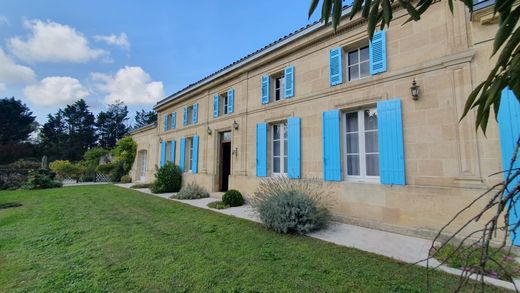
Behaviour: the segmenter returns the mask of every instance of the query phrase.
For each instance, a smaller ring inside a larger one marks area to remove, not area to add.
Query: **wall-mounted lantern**
[[[235,120],[233,122],[233,128],[236,130],[238,130],[239,126],[238,122]]]
[[[212,131],[210,127],[208,125],[207,131],[208,135],[212,135]]]
[[[412,99],[416,101],[417,100],[419,99],[419,90],[420,86],[418,86],[414,78],[412,83],[412,87],[411,85],[410,89],[412,97]]]

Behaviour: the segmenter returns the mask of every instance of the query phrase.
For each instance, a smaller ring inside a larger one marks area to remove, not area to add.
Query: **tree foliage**
[[[137,145],[130,136],[128,136],[122,139],[121,139],[116,143],[116,147],[114,148],[113,152],[116,157],[116,160],[122,162],[123,171],[124,173],[123,175],[127,174],[130,170],[133,164],[136,155],[137,149]]]
[[[128,120],[128,110],[126,105],[122,101],[118,101],[114,104],[110,104],[107,111],[101,111],[97,116],[96,126],[98,131],[99,139],[99,145],[104,148],[113,148],[118,140],[122,138],[128,134],[129,128],[126,124]]]
[[[153,123],[157,121],[157,114],[154,110],[150,111],[140,110],[142,111],[136,111],[134,128],[139,128]]]
[[[28,139],[31,132],[32,132],[36,129],[35,121],[35,117],[26,105],[13,97],[11,98],[6,98],[0,99],[0,145],[12,145],[17,144]]]
[[[492,56],[498,54],[498,60],[486,79],[476,87],[468,97],[462,119],[471,109],[476,109],[476,129],[480,128],[485,134],[491,110],[493,110],[496,119],[499,110],[501,93],[504,88],[508,87],[512,89],[516,96],[520,101],[520,28],[517,24],[520,17],[520,6],[513,7],[515,0],[496,0],[494,11],[499,16],[500,22],[495,38]],[[419,21],[422,15],[437,1],[429,0],[421,0],[414,2],[406,0],[354,0],[350,14],[350,19],[359,14],[368,21],[368,32],[371,39],[377,26],[381,29],[389,26],[393,18],[392,4],[397,3],[406,10],[409,16],[406,22],[413,21]],[[334,31],[338,27],[342,17],[343,8],[341,0],[322,0],[321,21],[328,23],[331,18]],[[309,12],[309,17],[313,14],[321,0],[311,0]],[[472,12],[473,0],[459,0]],[[455,0],[448,0],[450,9],[453,13]]]

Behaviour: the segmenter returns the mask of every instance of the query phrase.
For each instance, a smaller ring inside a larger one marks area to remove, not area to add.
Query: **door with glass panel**
[[[273,124],[271,128],[271,141],[272,161],[271,159],[272,175],[275,176],[281,176],[287,174],[288,162],[288,146],[287,141],[288,137],[287,128],[287,122]]]
[[[143,151],[139,151],[139,180],[141,181],[145,181],[146,172],[147,156],[147,151],[145,150],[141,150]]]

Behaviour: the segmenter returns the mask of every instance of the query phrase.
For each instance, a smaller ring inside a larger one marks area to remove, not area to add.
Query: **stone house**
[[[503,94],[511,96],[512,112],[502,113],[503,123],[490,122],[486,136],[475,130],[473,112],[459,122],[468,95],[477,84],[486,78],[495,61],[489,59],[498,21],[493,15],[493,1],[477,2],[472,15],[458,2],[452,15],[446,2],[435,2],[420,21],[404,24],[407,18],[406,11],[396,5],[391,27],[377,32],[371,42],[368,38],[366,21],[359,17],[349,20],[345,17],[336,33],[328,26],[318,23],[306,26],[284,37],[157,102],[158,123],[133,131],[132,135],[138,145],[138,154],[132,173],[134,181],[151,182],[156,166],[172,161],[183,169],[183,185],[193,181],[212,192],[224,191],[231,187],[251,196],[261,179],[270,176],[287,176],[291,178],[320,178],[329,182],[333,191],[331,211],[336,219],[345,222],[404,234],[431,237],[446,221],[478,195],[501,179],[501,175],[488,176],[504,168],[503,158],[512,155],[506,151],[513,142],[512,134],[499,133],[499,125],[518,132],[519,123],[518,103],[509,91]],[[414,82],[419,86],[417,96],[412,96],[411,89]],[[344,15],[351,10],[345,7]]]

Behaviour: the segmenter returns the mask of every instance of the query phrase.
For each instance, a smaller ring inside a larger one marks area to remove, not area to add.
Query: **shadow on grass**
[[[6,203],[0,204],[0,210],[5,209],[18,207],[22,206],[22,204],[17,202],[10,202]]]

